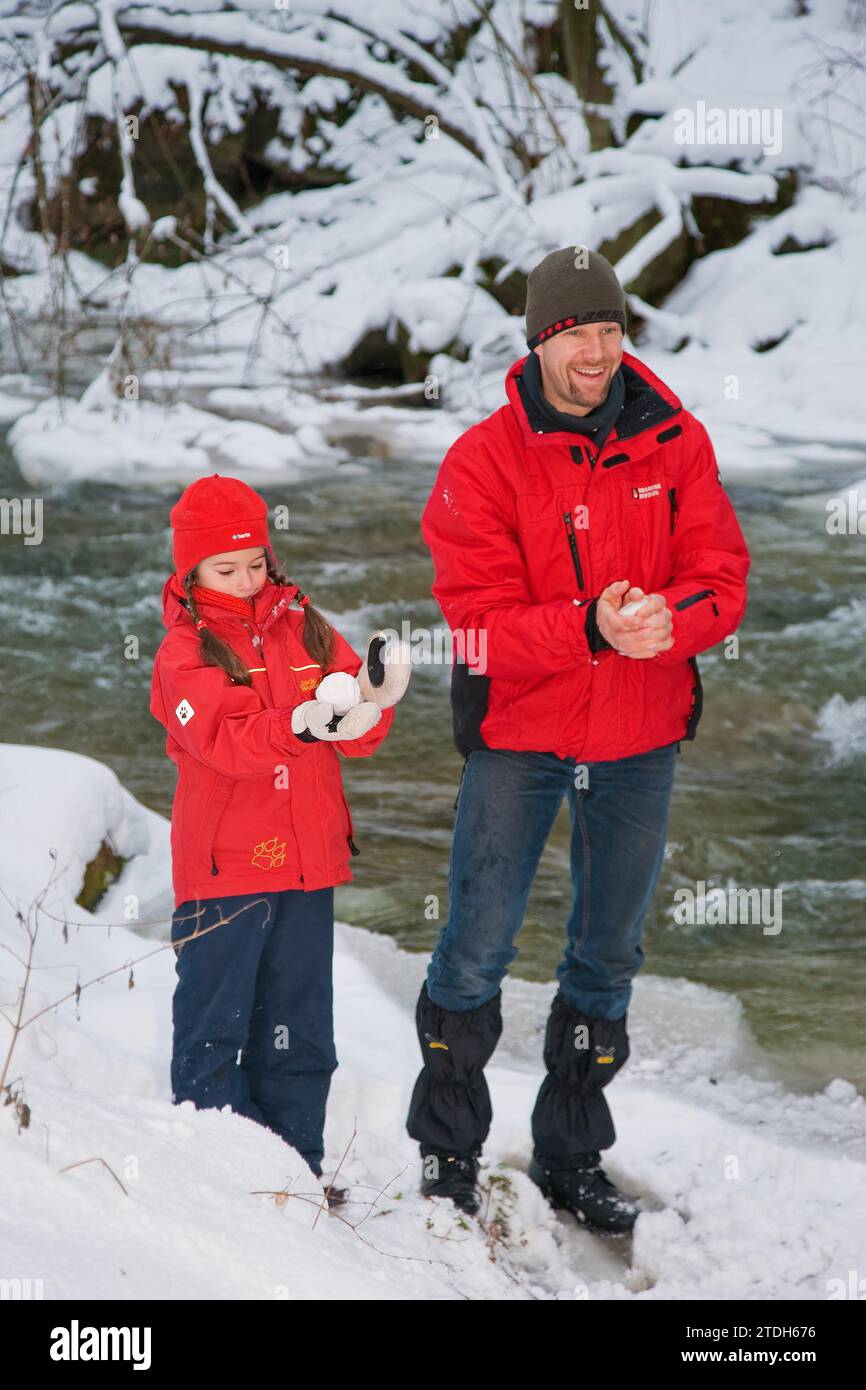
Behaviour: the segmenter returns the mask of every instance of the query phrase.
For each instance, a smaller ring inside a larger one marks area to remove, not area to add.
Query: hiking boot
[[[570,1211],[579,1222],[591,1230],[614,1235],[627,1234],[632,1230],[641,1208],[617,1188],[600,1167],[600,1152],[592,1152],[559,1161],[569,1166],[548,1166],[533,1156],[529,1170],[529,1176],[554,1208]]]
[[[459,1209],[470,1215],[475,1215],[480,1207],[480,1194],[478,1188],[479,1159],[471,1155],[428,1154],[423,1157],[424,1170],[433,1169],[429,1176],[423,1176],[420,1189],[423,1196],[450,1198]],[[435,1167],[432,1162],[434,1158],[439,1161]]]

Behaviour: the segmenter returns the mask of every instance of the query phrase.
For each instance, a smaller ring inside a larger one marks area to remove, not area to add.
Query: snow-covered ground
[[[841,1078],[816,1095],[793,1095],[772,1079],[743,1025],[736,999],[688,982],[638,978],[630,1020],[633,1058],[609,1090],[619,1138],[606,1157],[610,1175],[644,1201],[630,1252],[593,1237],[551,1212],[527,1177],[530,1110],[541,1078],[541,1039],[552,986],[507,980],[504,993],[505,1033],[488,1072],[495,1112],[483,1173],[490,1197],[487,1228],[417,1194],[417,1150],[402,1126],[419,1060],[412,1013],[426,958],[402,951],[387,937],[338,924],[335,969],[338,1056],[328,1113],[326,1167],[351,1182],[353,1203],[342,1215],[318,1211],[322,1188],[300,1158],[274,1134],[231,1113],[172,1106],[168,1089],[174,957],[166,942],[171,906],[168,823],[135,801],[106,766],[74,753],[0,744],[3,834],[0,838],[0,1068],[6,1055],[28,952],[28,925],[39,923],[22,1019],[44,1012],[19,1035],[6,1079],[30,1106],[30,1126],[17,1130],[15,1106],[1,1107],[0,1278],[41,1279],[44,1298],[441,1299],[826,1299],[860,1270],[866,1237],[866,1100]],[[76,905],[83,869],[105,838],[130,862],[93,914]]]

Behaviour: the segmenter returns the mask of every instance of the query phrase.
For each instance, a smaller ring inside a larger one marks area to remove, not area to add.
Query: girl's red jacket
[[[506,376],[507,403],[460,436],[446,454],[422,517],[422,532],[436,568],[432,591],[455,638],[451,691],[455,744],[464,756],[477,747],[546,751],[587,761],[620,759],[693,737],[701,714],[702,691],[696,656],[735,633],[745,611],[749,550],[720,475],[708,431],[648,367],[630,353],[622,353],[625,398],[615,428],[598,453],[583,435],[550,429],[521,385],[524,357],[513,363]],[[595,604],[604,587],[621,579],[664,597],[673,616],[673,647],[648,660],[625,657],[607,645],[595,626]],[[730,661],[727,679],[735,679],[736,661]]]
[[[251,670],[252,687],[235,684],[222,669],[201,663],[199,634],[179,597],[173,575],[163,589],[163,620],[168,630],[155,656],[149,710],[168,732],[166,751],[179,770],[172,811],[171,840],[175,908],[188,901],[291,889],[314,890],[353,880],[348,861],[354,845],[352,820],[343,790],[339,756],[370,756],[386,737],[393,723],[394,708],[385,709],[378,724],[361,738],[345,742],[301,741],[291,730],[291,713],[297,705],[312,698],[323,675],[340,670],[356,676],[363,662],[353,648],[336,632],[333,660],[324,672],[302,644],[303,611],[289,608],[293,591],[268,582],[256,595],[249,619],[202,600],[196,606],[212,631],[231,646]]]

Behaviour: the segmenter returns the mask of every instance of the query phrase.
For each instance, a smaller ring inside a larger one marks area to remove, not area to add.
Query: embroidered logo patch
[[[318,677],[305,679],[299,682],[300,690],[305,691],[315,689],[320,683],[320,678]]]
[[[613,1063],[615,1059],[615,1047],[611,1046],[606,1048],[596,1045],[595,1049],[596,1055],[595,1059],[596,1063],[603,1064]]]
[[[661,482],[655,482],[645,485],[632,486],[632,495],[635,500],[643,500],[653,498],[659,495],[661,491]]]
[[[277,836],[260,843],[254,847],[252,861],[253,866],[268,870],[280,866],[285,862],[286,852],[286,842],[279,842]]]
[[[181,724],[184,725],[192,718],[195,712],[193,708],[185,697],[176,708],[175,713]]]

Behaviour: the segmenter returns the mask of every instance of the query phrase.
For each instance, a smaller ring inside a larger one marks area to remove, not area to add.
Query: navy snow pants
[[[318,1177],[321,1173],[325,1111],[331,1076],[337,1065],[333,1034],[333,887],[308,892],[297,890],[189,901],[174,909],[171,932],[178,978],[173,1000],[172,1102],[192,1100],[197,1108],[229,1107],[271,1129],[301,1154]]]

